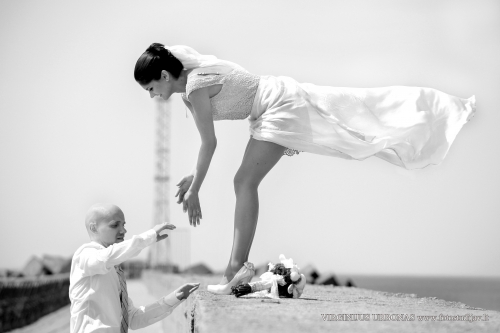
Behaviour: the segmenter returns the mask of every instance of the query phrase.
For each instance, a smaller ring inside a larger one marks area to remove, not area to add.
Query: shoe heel
[[[247,283],[252,279],[255,274],[255,270],[253,264],[249,262],[245,262],[243,267],[239,270],[230,282],[224,285],[208,285],[206,290],[212,293],[222,295],[227,295],[231,294],[231,287]]]

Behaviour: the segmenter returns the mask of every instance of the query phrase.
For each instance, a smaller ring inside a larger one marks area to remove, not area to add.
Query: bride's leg
[[[236,197],[233,244],[230,259],[224,275],[227,279],[227,281],[231,281],[234,276],[247,260],[253,240],[257,224],[259,207],[258,196],[258,187],[261,181],[280,159],[283,153],[286,148],[270,142],[260,141],[250,138],[243,159],[242,163],[234,178],[234,186]]]

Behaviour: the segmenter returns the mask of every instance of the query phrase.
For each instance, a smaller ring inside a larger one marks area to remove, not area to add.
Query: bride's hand
[[[192,183],[194,176],[192,175],[188,175],[184,177],[175,185],[179,187],[179,188],[175,196],[176,197],[178,197],[177,203],[179,204],[183,202],[184,201],[184,197],[186,193],[189,189]]]
[[[190,224],[195,227],[200,224],[200,219],[202,219],[201,207],[200,206],[198,192],[194,191],[188,190],[184,196],[183,207],[184,212],[188,211],[188,217]]]

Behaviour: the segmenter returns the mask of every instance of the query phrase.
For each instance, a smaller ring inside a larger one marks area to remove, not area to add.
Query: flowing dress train
[[[438,164],[443,160],[460,129],[475,113],[475,96],[465,99],[452,96],[431,88],[398,86],[375,88],[351,88],[319,86],[307,83],[299,83],[289,77],[279,77],[267,76],[261,78],[249,119],[251,136],[256,139],[274,142],[295,151],[301,151],[349,159],[362,160],[372,156],[376,156],[394,164],[408,169],[423,168],[431,164]]]

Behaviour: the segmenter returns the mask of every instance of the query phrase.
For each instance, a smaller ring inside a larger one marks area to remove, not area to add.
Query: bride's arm
[[[175,185],[179,188],[174,196],[178,198],[177,203],[180,204],[184,204],[184,197],[187,192],[191,186],[194,177],[194,173],[196,168],[196,164],[188,175],[186,175]],[[186,99],[183,96],[182,100],[187,108],[189,108],[190,112],[193,113],[193,109],[190,102]],[[187,113],[186,116],[187,118]]]
[[[184,211],[188,210],[188,216],[190,224],[194,226],[199,225],[202,216],[198,194],[211,162],[212,157],[215,151],[217,143],[212,115],[212,110],[209,95],[209,87],[194,90],[188,97],[193,109],[193,116],[201,138],[201,146],[199,152],[197,161],[193,171],[193,181],[189,189],[184,197]]]

